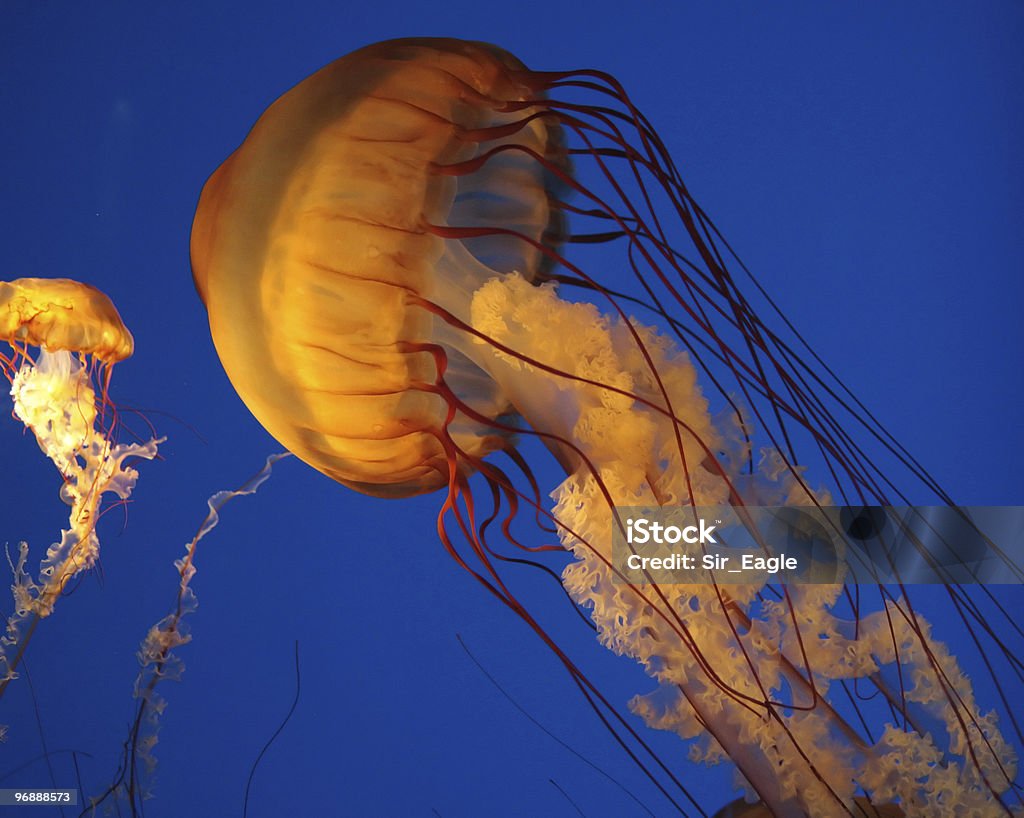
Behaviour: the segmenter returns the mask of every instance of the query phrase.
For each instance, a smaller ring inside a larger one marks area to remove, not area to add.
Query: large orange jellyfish
[[[754,303],[775,307],[692,198],[652,126],[613,78],[598,71],[535,72],[494,46],[446,39],[407,39],[372,45],[328,65],[277,100],[204,187],[192,232],[192,265],[219,356],[235,388],[259,421],[293,453],[340,483],[370,494],[393,497],[444,490],[437,531],[451,554],[549,643],[614,734],[683,813],[691,807],[675,761],[654,756],[642,736],[560,648],[502,581],[507,560],[543,562],[543,550],[568,550],[575,559],[560,576],[569,597],[589,612],[601,643],[640,662],[659,687],[628,705],[649,725],[686,738],[695,761],[732,760],[750,799],[775,816],[867,815],[875,809],[927,816],[1015,814],[1021,803],[1013,745],[1002,737],[996,713],[982,713],[967,678],[901,586],[622,583],[610,546],[623,506],[888,505],[911,502],[923,488],[942,504],[952,501],[795,336],[788,341],[757,315]],[[990,590],[947,584],[948,616],[962,620],[983,653],[1014,735],[1022,669],[998,623],[1010,620]],[[540,439],[567,473],[549,510],[519,441]],[[514,518],[525,508],[559,536],[560,546],[522,543]],[[625,292],[611,289],[600,267],[625,266],[634,282]],[[872,462],[856,441],[865,434],[880,442],[890,462]],[[558,288],[588,295],[594,303],[565,301]],[[663,335],[629,314],[632,310],[662,324]],[[829,488],[813,487],[808,468]]]

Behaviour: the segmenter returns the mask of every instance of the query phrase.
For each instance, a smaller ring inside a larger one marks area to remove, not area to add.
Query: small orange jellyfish
[[[560,580],[571,599],[589,612],[601,643],[639,662],[659,687],[629,704],[647,724],[687,739],[693,760],[734,762],[747,797],[775,816],[865,816],[869,805],[898,805],[906,815],[1008,815],[1021,801],[1013,746],[1002,737],[994,713],[982,714],[967,678],[911,602],[909,588],[875,585],[873,613],[864,586],[624,582],[611,555],[612,532],[625,529],[618,507],[891,505],[907,499],[892,477],[858,447],[855,432],[866,430],[891,453],[894,466],[946,504],[950,499],[823,368],[773,331],[754,311],[760,285],[746,294],[728,268],[740,264],[686,187],[652,126],[614,78],[597,71],[535,72],[498,47],[449,39],[405,39],[368,46],[325,67],[276,100],[202,190],[191,237],[193,271],[219,357],[236,390],[259,421],[292,452],[333,479],[367,494],[394,497],[445,490],[437,529],[448,551],[551,646],[616,736],[681,812],[688,794],[679,778],[554,641],[504,582],[497,530],[514,554],[559,549],[573,555]],[[988,650],[992,677],[1021,667],[975,597],[950,582],[950,610]],[[519,444],[530,436],[543,442],[567,474],[549,510]],[[551,526],[560,545],[521,543],[512,522],[523,507]],[[813,488],[803,475],[811,463],[831,481],[828,490]],[[594,304],[564,300],[558,288],[585,292]],[[664,326],[661,333],[626,312],[639,309]],[[614,286],[601,268],[627,271],[626,284]],[[1000,688],[1004,712],[1013,720],[1013,694]]]
[[[95,528],[104,494],[112,493],[123,501],[130,496],[138,473],[124,462],[128,457],[154,458],[159,439],[140,444],[118,444],[113,440],[118,415],[107,393],[112,366],[133,354],[133,339],[108,297],[95,288],[69,279],[23,279],[0,283],[0,340],[11,346],[11,354],[0,353],[0,366],[11,385],[15,416],[33,432],[40,447],[62,475],[61,498],[70,507],[68,528],[63,531],[60,540],[49,547],[36,579],[27,571],[28,545],[22,542],[14,566],[14,608],[0,643],[0,696],[16,675],[17,666],[39,621],[53,613],[54,606],[71,579],[96,564],[100,545]],[[34,357],[30,348],[39,348]]]

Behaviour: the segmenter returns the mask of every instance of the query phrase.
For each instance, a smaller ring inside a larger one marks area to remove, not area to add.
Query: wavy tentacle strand
[[[177,593],[171,611],[159,621],[150,627],[137,652],[140,670],[135,680],[133,694],[139,703],[129,736],[125,744],[125,754],[118,777],[104,792],[90,799],[93,811],[112,798],[114,803],[125,802],[135,815],[142,801],[152,797],[157,760],[154,751],[158,743],[160,726],[167,702],[158,689],[164,681],[180,681],[185,668],[184,661],[176,650],[192,640],[187,618],[198,609],[198,600],[191,583],[197,572],[196,560],[198,543],[220,523],[220,514],[225,505],[236,498],[253,495],[270,478],[274,464],[291,455],[283,453],[268,456],[262,469],[237,489],[218,491],[207,499],[208,512],[195,535],[185,546],[183,555],[173,562],[178,576]]]

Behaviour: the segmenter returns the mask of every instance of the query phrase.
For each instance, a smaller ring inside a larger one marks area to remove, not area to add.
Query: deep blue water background
[[[243,482],[277,446],[249,415],[220,369],[190,277],[187,238],[200,186],[273,99],[322,64],[363,44],[396,36],[441,35],[495,41],[537,69],[600,68],[619,77],[665,138],[693,193],[819,352],[962,504],[1022,504],[1022,279],[1024,251],[1024,59],[1024,6],[1016,2],[831,5],[796,3],[772,10],[753,4],[447,3],[443,6],[385,0],[369,4],[180,3],[155,11],[125,1],[100,5],[6,2],[0,6],[0,277],[67,276],[90,282],[110,294],[136,336],[137,354],[115,372],[114,399],[142,410],[168,439],[160,462],[145,465],[129,513],[104,520],[102,570],[86,578],[38,631],[27,662],[57,786],[74,786],[73,748],[88,792],[95,792],[112,778],[133,707],[136,645],[174,601],[173,563],[203,517],[207,495]],[[229,505],[220,528],[200,545],[194,642],[179,651],[187,666],[182,684],[167,683],[151,816],[238,815],[250,766],[294,696],[293,642],[300,640],[302,689],[298,710],[256,772],[250,815],[573,815],[602,816],[636,815],[636,806],[622,791],[543,733],[500,694],[460,648],[456,633],[527,712],[663,815],[668,808],[601,727],[549,651],[445,556],[433,533],[439,496],[396,504],[357,496],[293,460],[284,462],[258,496]],[[57,474],[4,410],[0,419],[0,542],[45,548],[65,520]],[[601,650],[545,583],[527,582],[523,591],[617,703],[651,686],[641,672]],[[14,683],[0,709],[11,734],[0,750],[0,776],[43,752],[29,685]],[[650,736],[712,811],[731,797],[720,775],[686,765],[680,745],[669,736]],[[0,786],[49,786],[47,766],[36,762],[0,782]],[[544,464],[538,474],[553,489],[557,474]]]

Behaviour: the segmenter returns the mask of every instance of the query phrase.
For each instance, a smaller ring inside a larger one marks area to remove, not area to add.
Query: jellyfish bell
[[[335,480],[366,493],[397,497],[448,488],[438,528],[446,547],[555,651],[578,685],[677,808],[691,795],[504,583],[492,523],[500,517],[513,554],[547,549],[518,542],[507,521],[526,506],[548,521],[573,559],[560,576],[569,598],[589,612],[602,644],[639,662],[659,686],[628,705],[646,724],[687,739],[695,760],[734,762],[747,795],[776,816],[858,814],[866,800],[914,814],[946,816],[952,799],[965,814],[1006,815],[1019,799],[1014,748],[1000,734],[994,714],[981,715],[966,675],[916,611],[908,590],[877,587],[878,610],[868,613],[861,597],[836,584],[771,587],[765,580],[736,585],[625,582],[610,553],[620,507],[888,505],[902,490],[856,443],[855,430],[867,429],[907,474],[947,503],[941,488],[838,385],[764,322],[728,267],[739,263],[688,191],[657,133],[614,78],[597,71],[533,72],[498,48],[453,40],[413,38],[372,45],[323,68],[276,101],[203,189],[192,230],[192,266],[218,354],[237,393],[269,432],[300,457]],[[566,473],[550,510],[516,441],[531,435],[546,444]],[[956,615],[1004,666],[1016,667],[1010,649],[959,586],[947,588]],[[565,249],[577,244],[600,245],[603,264],[624,266],[627,289],[580,263]],[[807,450],[831,481],[827,489],[811,485],[804,462]],[[596,303],[563,300],[559,287],[581,290]],[[474,497],[473,480],[486,484],[490,507]],[[884,724],[871,726],[865,713],[876,704]],[[629,314],[642,309],[661,331]]]
[[[237,391],[262,424],[294,453],[339,482],[370,494],[400,496],[435,490],[449,482],[448,456],[437,436],[443,426],[458,447],[476,457],[506,446],[509,434],[460,412],[448,419],[449,403],[436,389],[439,350],[443,350],[444,381],[475,413],[494,420],[510,410],[508,398],[472,359],[471,341],[421,305],[428,302],[465,319],[471,294],[499,270],[534,278],[548,265],[541,248],[556,245],[561,216],[547,204],[553,176],[533,154],[559,167],[565,161],[556,126],[507,109],[533,93],[518,79],[525,67],[501,48],[452,40],[402,40],[370,46],[332,63],[277,100],[256,123],[246,140],[212,176],[203,189],[191,235],[195,284],[207,308],[216,349]],[[433,228],[453,218],[480,228],[481,235],[464,243],[447,241]],[[447,175],[442,168],[515,145],[470,174]],[[493,233],[498,225],[528,238]]]
[[[9,282],[0,282],[0,339],[12,344],[23,344],[40,347],[52,352],[63,350],[83,353],[109,365],[132,356],[134,341],[113,304],[105,294],[91,285],[67,279],[22,278]]]

